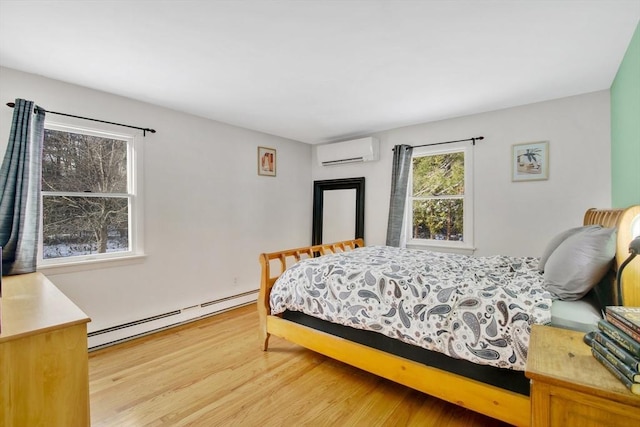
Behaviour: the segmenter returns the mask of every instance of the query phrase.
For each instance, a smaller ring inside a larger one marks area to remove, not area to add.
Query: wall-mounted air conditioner
[[[343,164],[347,163],[375,161],[379,159],[379,141],[371,136],[353,140],[316,146],[316,152],[319,165],[324,166]]]

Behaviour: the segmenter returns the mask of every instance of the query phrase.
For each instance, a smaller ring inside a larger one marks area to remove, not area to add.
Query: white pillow
[[[544,284],[546,289],[561,299],[570,301],[579,299],[600,282],[610,267],[615,254],[616,228],[587,227],[583,230],[565,239],[551,254],[546,263],[544,273]]]

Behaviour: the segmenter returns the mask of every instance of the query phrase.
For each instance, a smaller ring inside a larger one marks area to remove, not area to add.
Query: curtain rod
[[[141,130],[143,131],[143,136],[147,137],[145,132],[156,133],[156,130],[149,128],[145,128],[129,125],[96,119],[90,118],[69,114],[52,111],[46,110],[41,107],[36,107],[36,108],[45,112],[46,113],[59,115],[81,119],[86,120],[109,124],[125,127]],[[8,102],[6,105],[9,107],[14,108],[16,103],[12,102]]]
[[[479,141],[484,139],[483,135],[478,137],[475,137],[466,139],[451,141],[442,142],[427,144],[412,146],[414,148],[420,147],[431,146],[447,144],[453,143],[460,142],[472,141],[473,145],[475,146],[476,141]]]

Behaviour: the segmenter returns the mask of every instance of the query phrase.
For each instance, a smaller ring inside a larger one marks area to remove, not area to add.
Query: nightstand
[[[585,427],[592,426],[627,427],[640,424],[640,396],[632,393],[592,356],[590,347],[583,343],[584,333],[540,325],[533,325],[527,362],[526,375],[531,381],[531,426]]]

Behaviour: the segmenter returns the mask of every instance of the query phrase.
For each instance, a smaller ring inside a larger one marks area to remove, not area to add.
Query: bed
[[[501,294],[509,300],[500,299],[494,308],[473,298],[478,296],[431,283],[433,297],[430,305],[421,303],[428,300],[423,283],[409,287],[411,280],[399,275],[386,281],[386,287],[379,286],[379,278],[362,273],[360,281],[365,288],[356,289],[348,282],[340,283],[345,286],[332,289],[314,278],[316,285],[306,287],[309,294],[282,297],[283,289],[304,278],[306,270],[299,270],[305,263],[318,265],[324,275],[347,258],[359,258],[370,264],[377,264],[397,249],[380,247],[366,248],[362,239],[261,254],[260,259],[262,270],[258,309],[260,316],[260,338],[263,350],[268,350],[269,335],[275,335],[327,356],[439,398],[515,425],[530,425],[529,383],[524,374],[529,331],[531,323],[554,324],[552,309],[565,305],[554,317],[572,320],[577,316],[571,310],[578,306],[587,307],[588,316],[599,315],[596,304],[608,304],[616,298],[615,280],[617,268],[627,257],[633,221],[640,221],[640,205],[625,209],[590,209],[585,213],[583,225],[556,236],[540,258],[490,257],[489,263],[501,274],[480,274],[468,265],[454,266],[462,262],[460,258],[447,258],[449,264],[444,270],[455,270],[459,273],[472,271],[484,281],[483,291],[494,292],[491,282],[498,283],[506,277],[517,277],[515,288],[507,289]],[[602,231],[608,229],[616,229],[612,236],[614,261],[609,263],[599,284],[577,301],[556,303],[555,294],[549,295],[527,284],[545,261],[549,272],[553,264],[564,264],[559,254],[565,251],[572,235],[585,229]],[[638,261],[627,266],[623,280],[625,301],[639,305]],[[311,297],[318,293],[315,287],[320,282],[320,294],[338,296],[342,293],[349,293],[349,304],[340,310],[334,309],[335,301],[318,301]],[[437,325],[435,335],[419,338],[412,321],[422,317]],[[392,330],[383,330],[381,323],[367,320],[373,309],[393,315]],[[450,312],[457,310],[465,315],[457,323],[451,320],[451,330],[446,331],[441,327]],[[298,310],[279,307],[284,299],[312,309],[312,316]],[[390,307],[378,307],[379,300],[394,294],[402,298]],[[325,311],[340,311],[346,315],[338,322],[325,319]],[[530,298],[521,303],[510,298],[517,298],[523,288]],[[480,338],[477,334],[478,329],[493,330],[493,336]],[[456,343],[447,337],[461,334],[467,341],[463,344]],[[382,296],[369,294],[368,285],[381,288]],[[517,320],[510,323],[520,336],[512,330],[506,331],[506,319]],[[496,334],[490,323],[497,319],[501,333]],[[364,330],[364,323],[374,323],[374,330]],[[409,262],[421,262],[412,251]],[[448,299],[453,293],[459,295],[453,303]],[[356,295],[363,297],[362,303],[350,298]],[[357,311],[364,315],[364,320],[354,317]],[[533,310],[519,310],[526,305]],[[515,308],[514,312],[505,311],[511,306]],[[412,294],[417,300],[409,304]],[[486,345],[487,339],[492,339],[491,346]]]

